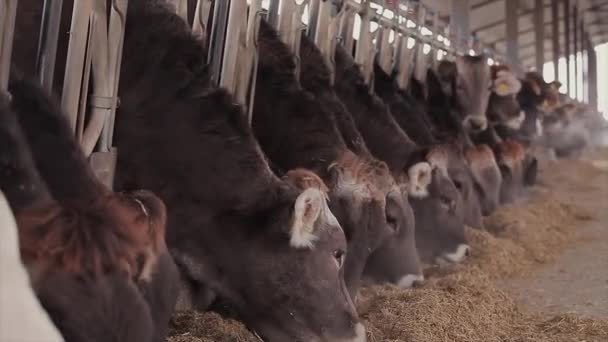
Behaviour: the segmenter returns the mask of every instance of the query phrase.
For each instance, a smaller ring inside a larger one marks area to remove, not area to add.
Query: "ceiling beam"
[[[499,25],[503,24],[505,21],[504,19],[497,21],[484,25],[478,28],[473,29],[472,31],[477,33],[480,31],[485,31]],[[597,11],[602,9],[603,7],[608,6],[608,1],[605,1],[601,3],[596,3],[587,8],[580,10],[586,12],[593,11]],[[533,9],[529,9],[527,10],[522,10],[518,13],[519,17],[533,15],[535,10]],[[548,4],[543,6],[543,8],[548,8],[552,5]],[[562,16],[557,20],[562,20],[565,18]],[[499,41],[504,40],[503,36]],[[547,25],[547,23],[544,24]]]

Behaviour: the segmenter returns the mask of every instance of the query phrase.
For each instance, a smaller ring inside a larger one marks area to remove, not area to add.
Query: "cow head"
[[[204,250],[193,244],[197,254],[213,253],[230,262],[224,263],[221,269],[217,269],[212,265],[196,262],[188,255],[197,256],[193,253],[183,254],[184,248],[172,251],[177,261],[194,278],[202,277],[200,272],[206,272],[205,278],[212,279],[209,284],[220,300],[227,303],[247,325],[263,339],[273,341],[293,340],[298,341],[365,341],[365,329],[359,321],[355,308],[344,282],[344,266],[347,255],[347,243],[342,228],[328,206],[326,193],[322,182],[309,172],[296,171],[286,176],[291,182],[308,188],[301,190],[284,183],[280,196],[280,201],[264,212],[253,213],[251,217],[238,218],[233,216],[222,219],[222,234],[215,236],[213,245],[206,245],[210,250]],[[245,231],[241,228],[244,223],[251,225],[250,229]],[[239,251],[236,259],[233,251]]]
[[[458,57],[456,62],[441,61],[437,70],[442,89],[445,95],[452,98],[454,104],[458,107],[464,127],[468,132],[474,133],[485,130],[487,125],[486,111],[490,95],[491,79],[490,69],[484,56],[467,56]]]
[[[525,150],[521,144],[511,139],[507,139],[498,145],[498,164],[502,175],[503,181],[500,192],[501,203],[508,203],[513,201],[520,196],[524,183],[525,169],[524,171]]]
[[[487,109],[487,115],[488,119],[491,124],[502,124],[514,130],[519,130],[525,119],[525,113],[521,108],[517,99],[517,95],[522,88],[521,83],[506,65],[495,65],[491,67],[492,77],[492,90]]]
[[[488,215],[497,209],[500,203],[500,192],[503,185],[503,180],[501,172],[493,152],[487,145],[482,144],[465,149],[464,154],[475,182],[475,191],[477,193],[483,215]]]
[[[416,243],[419,254],[423,262],[432,263],[457,263],[462,261],[469,253],[470,248],[467,243],[464,231],[464,210],[462,196],[448,175],[448,155],[442,148],[429,150],[424,156],[413,156],[407,174],[407,185],[406,190],[415,213],[416,227]]]
[[[149,297],[164,298],[164,302],[149,302],[150,310],[158,328],[152,335],[161,341],[165,337],[168,320],[173,308],[176,295],[174,284],[177,274],[164,242],[166,219],[166,210],[161,200],[150,192],[141,191],[125,194],[114,193],[105,187],[97,180],[73,135],[65,117],[50,98],[37,85],[13,76],[10,87],[13,95],[12,106],[30,150],[26,154],[32,159],[30,168],[39,171],[38,178],[52,199],[43,206],[28,206],[16,212],[22,242],[22,256],[29,267],[35,283],[43,292],[48,274],[65,274],[65,278],[90,277],[93,283],[105,277],[112,278],[113,285],[121,278],[124,286],[142,289],[151,286],[157,288],[142,295]],[[159,278],[165,278],[160,287]],[[57,163],[57,158],[62,158],[62,163]],[[119,273],[123,278],[113,276]]]
[[[331,200],[332,211],[336,212],[344,227],[351,226],[345,230],[349,246],[345,271],[347,283],[354,297],[356,293],[356,286],[361,278],[364,268],[369,275],[371,269],[382,273],[384,277],[372,277],[375,282],[396,282],[406,276],[420,276],[420,268],[416,254],[413,227],[407,220],[411,220],[402,209],[406,207],[402,197],[398,195],[399,191],[385,163],[369,158],[359,158],[348,151],[332,168],[335,200]],[[375,255],[377,261],[379,253],[388,258],[383,260],[386,267],[380,270],[371,266],[365,267],[371,255]],[[350,202],[344,197],[345,191],[349,192]],[[354,260],[351,264],[351,252]]]

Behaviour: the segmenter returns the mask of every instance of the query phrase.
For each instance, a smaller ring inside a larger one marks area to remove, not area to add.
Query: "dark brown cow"
[[[401,213],[393,213],[394,199],[389,193],[399,191],[385,164],[363,154],[361,158],[348,149],[337,126],[338,116],[342,125],[346,125],[343,108],[333,92],[321,92],[316,88],[329,84],[329,79],[323,79],[326,75],[322,59],[320,65],[313,66],[312,53],[319,51],[304,37],[301,61],[301,85],[316,90],[314,94],[302,88],[295,76],[296,69],[293,56],[274,30],[263,21],[260,34],[260,59],[253,120],[253,127],[263,149],[274,163],[284,169],[303,167],[313,170],[323,178],[329,186],[330,207],[345,230],[348,243],[348,250],[345,267],[345,278],[352,296],[356,294],[367,259],[388,240],[399,239],[401,252],[387,263],[399,263],[400,274],[395,274],[390,278],[395,282],[404,277],[419,279],[421,271],[416,254],[413,227],[408,227]],[[355,141],[356,149],[360,152],[366,148],[363,141]]]
[[[404,194],[407,193],[415,214],[416,224],[416,242],[419,254],[424,261],[433,262],[437,260],[455,262],[459,262],[465,257],[469,250],[464,233],[462,201],[456,188],[447,175],[446,156],[441,150],[423,151],[418,148],[401,129],[395,121],[386,105],[377,97],[370,94],[370,89],[365,83],[358,67],[350,56],[341,48],[336,48],[336,92],[351,113],[359,131],[364,138],[368,147],[374,156],[387,163],[398,184],[404,187]]]
[[[141,219],[142,213],[139,205],[131,205],[134,199],[103,197],[98,199],[96,203],[81,204],[56,201],[36,169],[36,157],[32,158],[25,136],[18,124],[17,115],[45,115],[35,110],[35,105],[30,107],[31,112],[26,114],[21,111],[21,87],[13,83],[11,87],[14,109],[0,108],[0,136],[3,141],[0,145],[0,187],[5,193],[14,210],[19,229],[22,258],[29,271],[33,286],[40,300],[66,341],[153,341],[154,329],[150,310],[137,288],[136,283],[144,268],[138,261],[140,255],[147,255],[152,242],[148,234],[164,230],[164,222],[157,222],[158,226],[154,228]],[[68,165],[73,161],[70,151],[55,150],[53,156],[62,156]],[[145,263],[155,257],[151,255],[140,259]],[[71,170],[65,177],[76,174],[78,170]],[[27,95],[35,99],[39,92]],[[56,112],[56,118],[63,119]]]
[[[364,272],[364,279],[366,283],[381,283],[388,282],[396,284],[401,287],[410,287],[416,282],[425,279],[420,271],[419,260],[415,246],[414,216],[413,211],[407,200],[396,186],[395,182],[386,163],[378,160],[373,157],[348,110],[338,97],[330,81],[331,77],[330,72],[320,51],[307,36],[302,35],[300,54],[300,82],[304,88],[313,93],[327,111],[333,115],[346,146],[371,164],[375,170],[376,175],[375,180],[377,187],[383,191],[386,198],[386,213],[387,223],[392,225],[397,235],[387,240],[374,252],[369,257]]]
[[[426,101],[428,115],[440,134],[440,139],[444,142],[456,147],[462,151],[472,172],[476,191],[479,199],[483,214],[488,215],[496,209],[500,202],[500,192],[502,181],[502,177],[493,152],[487,145],[474,145],[469,135],[471,131],[466,129],[463,123],[464,117],[462,106],[458,99],[458,80],[469,76],[459,69],[456,62],[441,61],[436,72],[431,70],[427,72],[427,86],[428,97]],[[479,74],[478,77],[470,77],[467,87],[472,89],[481,87],[478,83],[485,83],[485,72],[474,73],[475,68],[484,69],[489,68],[483,59],[472,59],[467,62],[460,63],[467,65],[468,73]],[[481,126],[472,131],[482,132]],[[486,123],[482,126],[487,126],[487,120],[479,119]],[[484,91],[479,96],[485,93],[490,94]]]
[[[130,1],[125,41],[121,85],[121,108],[117,116],[117,140],[119,155],[116,184],[118,188],[146,187],[158,193],[168,205],[168,244],[189,288],[195,291],[206,288],[215,293],[220,301],[229,305],[239,318],[267,341],[365,341],[365,332],[344,283],[342,267],[346,245],[344,234],[328,206],[323,192],[312,188],[302,191],[277,177],[270,169],[248,125],[242,110],[226,92],[211,85],[208,68],[203,62],[207,52],[184,22],[159,1]],[[199,308],[210,303],[192,303]]]
[[[420,105],[406,92],[399,89],[395,80],[387,74],[379,65],[375,62],[374,81],[374,91],[388,106],[395,120],[404,131],[417,145],[429,147],[435,146],[445,151],[448,157],[447,170],[450,177],[462,196],[465,224],[479,229],[483,229],[482,211],[480,205],[480,201],[474,187],[475,185],[472,172],[466,164],[464,157],[459,151],[458,147],[443,144],[434,136],[435,130],[430,121],[424,112],[424,108]]]

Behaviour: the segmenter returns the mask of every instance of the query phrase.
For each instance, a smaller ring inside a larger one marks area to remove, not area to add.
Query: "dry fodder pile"
[[[362,289],[357,301],[358,310],[367,327],[370,342],[386,341],[437,342],[455,341],[470,342],[514,341],[545,342],[608,342],[608,320],[586,319],[570,315],[548,316],[530,312],[519,307],[508,294],[498,289],[496,284],[501,278],[524,274],[536,265],[553,260],[568,245],[580,239],[577,227],[595,216],[575,203],[580,199],[572,196],[572,191],[608,191],[607,173],[585,161],[561,161],[542,166],[541,170],[560,168],[558,172],[543,172],[542,181],[552,189],[535,189],[528,200],[504,207],[486,220],[487,232],[467,229],[473,251],[470,259],[464,264],[445,269],[430,269],[426,275],[431,277],[422,288],[404,290],[389,286]],[[179,314],[174,318],[171,342],[244,341],[258,341],[242,324],[231,320],[225,320],[213,313],[198,314]],[[590,186],[592,180],[598,180],[595,186]]]

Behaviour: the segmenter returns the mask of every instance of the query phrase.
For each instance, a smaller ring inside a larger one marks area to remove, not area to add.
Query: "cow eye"
[[[455,204],[454,200],[446,196],[441,196],[440,199],[441,204],[445,207],[446,210],[451,210],[454,208]]]
[[[454,181],[454,184],[456,188],[460,191],[462,191],[463,187],[463,186],[462,182],[458,181]]]
[[[396,218],[391,215],[387,215],[387,223],[391,230],[395,232],[398,231],[398,226]]]
[[[333,257],[334,257],[336,262],[339,269],[342,268],[344,261],[345,255],[345,251],[341,249],[338,249],[333,252]]]

